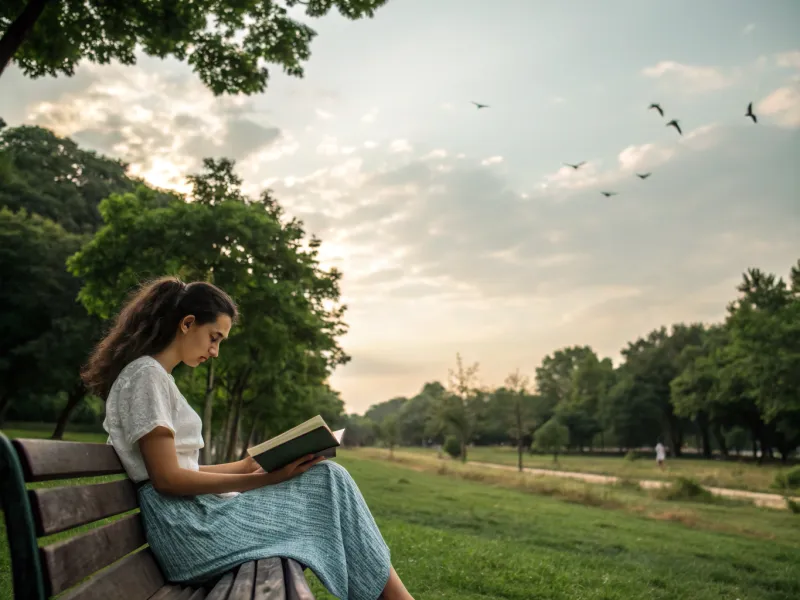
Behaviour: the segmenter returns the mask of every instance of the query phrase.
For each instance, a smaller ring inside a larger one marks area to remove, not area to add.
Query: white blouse
[[[204,447],[201,419],[181,393],[172,377],[157,360],[149,356],[143,356],[128,364],[121,372],[113,384],[106,402],[106,415],[102,426],[109,435],[107,443],[113,446],[131,480],[138,482],[149,478],[144,461],[139,449],[138,440],[158,426],[166,427],[173,432],[179,467],[199,472],[199,450]],[[234,496],[235,492],[220,496]]]

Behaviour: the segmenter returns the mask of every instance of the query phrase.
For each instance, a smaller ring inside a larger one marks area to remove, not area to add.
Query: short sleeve
[[[141,369],[133,375],[127,385],[120,393],[118,401],[118,411],[121,427],[126,441],[131,447],[140,439],[157,427],[166,427],[175,434],[172,405],[169,382],[165,374],[153,367],[147,367]]]

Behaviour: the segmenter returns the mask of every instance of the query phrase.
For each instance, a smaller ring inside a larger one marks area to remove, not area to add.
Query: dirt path
[[[715,487],[703,486],[711,492],[716,495],[740,499],[750,500],[757,505],[771,508],[786,509],[786,504],[784,498],[777,494],[773,494]],[[524,472],[534,474],[576,479],[593,483],[606,484],[612,484],[617,482],[619,478],[614,476],[566,471],[560,471],[545,469],[525,467]],[[669,485],[670,481],[646,480],[638,480],[641,487],[649,489],[661,488]],[[466,464],[505,470],[517,471],[517,467],[483,462],[470,461]],[[792,498],[799,503],[800,498]]]

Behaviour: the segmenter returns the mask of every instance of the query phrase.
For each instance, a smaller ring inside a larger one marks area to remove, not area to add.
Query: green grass
[[[800,597],[800,580],[796,568],[800,560],[800,518],[789,511],[762,510],[745,504],[678,502],[662,500],[632,486],[596,486],[574,481],[469,468],[413,456],[407,462],[384,460],[378,451],[342,451],[337,461],[347,467],[359,485],[392,552],[392,563],[416,599],[473,600],[492,598],[606,600],[637,598],[668,599],[680,598],[707,599],[787,600]],[[5,539],[0,539],[0,599],[10,598],[10,564]],[[320,600],[332,598],[311,575],[313,591]],[[86,529],[80,528],[58,535],[58,540]]]
[[[770,493],[776,492],[773,486],[776,474],[790,468],[774,464],[760,465],[735,461],[691,459],[667,459],[665,471],[659,470],[653,457],[629,461],[621,457],[606,457],[573,455],[559,456],[559,464],[554,463],[551,455],[530,454],[526,452],[523,457],[523,466],[551,470],[560,470],[618,476],[628,479],[676,480],[681,477],[692,479],[703,485]],[[483,462],[517,466],[517,448],[495,446],[468,448],[468,461]],[[435,455],[436,449],[412,447],[404,447],[401,451]]]

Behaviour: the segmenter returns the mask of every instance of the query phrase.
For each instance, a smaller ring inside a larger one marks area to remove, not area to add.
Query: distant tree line
[[[372,406],[356,423],[359,438],[352,443],[406,445],[441,444],[449,434],[458,438],[461,458],[466,459],[468,445],[504,444],[517,446],[519,450],[533,448],[557,452],[562,446],[577,452],[600,447],[615,447],[618,451],[653,446],[659,438],[678,457],[692,444],[707,458],[715,451],[723,456],[748,451],[759,457],[787,459],[800,445],[800,261],[790,269],[789,281],[754,268],[745,272],[736,297],[728,306],[724,321],[714,324],[675,324],[671,328],[661,327],[628,344],[621,352],[622,363],[615,367],[609,358],[600,358],[590,346],[576,346],[559,349],[545,357],[536,369],[533,384],[515,370],[501,387],[493,389],[477,384],[477,364],[465,368],[459,355],[448,385],[430,381],[412,398],[399,397]],[[386,422],[393,434],[386,436]]]

